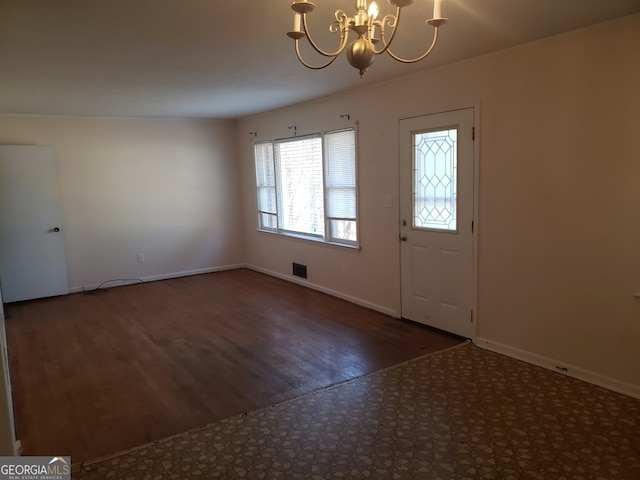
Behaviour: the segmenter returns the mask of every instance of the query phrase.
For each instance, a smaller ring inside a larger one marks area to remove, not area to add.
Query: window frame
[[[289,137],[262,141],[254,143],[254,165],[256,177],[256,197],[257,231],[274,234],[331,245],[360,249],[358,193],[358,133],[355,125],[347,128],[334,129],[308,135]],[[280,183],[280,177],[276,145],[306,140],[315,138],[320,139],[322,182],[322,197],[324,230],[323,234],[317,234],[294,231],[283,227],[283,218],[281,213],[283,192]],[[328,211],[328,190],[339,188],[327,185],[329,164],[327,148],[327,137],[333,134],[338,134],[343,132],[353,132],[353,185],[339,187],[345,190],[353,190],[354,206],[353,204],[354,218],[347,217],[329,216]],[[338,237],[333,223],[337,221],[354,222],[355,241]],[[270,199],[266,199],[264,193],[267,189],[272,192]],[[268,176],[271,182],[268,186],[263,182]],[[273,211],[267,209],[269,203],[274,204]],[[264,221],[267,217],[271,219],[270,224]],[[259,158],[259,149],[263,149]],[[268,172],[265,178],[265,166]],[[271,162],[266,166],[264,162]]]

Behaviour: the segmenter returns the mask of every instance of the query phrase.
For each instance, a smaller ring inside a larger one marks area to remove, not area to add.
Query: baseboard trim
[[[262,273],[310,288],[350,302],[396,318],[401,318],[399,312],[368,301],[333,290],[296,277],[289,276],[273,271],[252,265],[246,264],[233,264],[231,265],[221,266],[201,269],[149,276],[110,281],[107,288],[110,288],[140,283],[140,281],[146,282],[162,280],[181,277],[243,268],[247,268]],[[105,282],[73,287],[69,288],[69,293],[78,293],[93,290],[97,288]]]
[[[163,280],[182,277],[216,272],[241,268],[245,268],[245,264],[232,264],[234,265],[229,265],[184,271],[140,277],[109,281],[108,288],[128,285],[140,283],[140,281],[147,282]],[[103,282],[73,287],[69,288],[69,293],[76,293],[93,290],[104,284]]]
[[[501,354],[562,374],[629,396],[635,398],[640,399],[640,387],[635,385],[624,382],[569,364],[546,357],[497,342],[496,342],[481,337],[476,340],[476,346]]]
[[[252,265],[245,265],[246,268],[294,283],[350,302],[390,316],[396,318],[400,318],[401,316],[397,311],[359,298],[348,295],[338,291],[327,288],[297,277],[290,276]]]

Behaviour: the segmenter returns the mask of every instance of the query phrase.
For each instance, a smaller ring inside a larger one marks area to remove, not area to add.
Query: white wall
[[[640,148],[637,129],[640,124],[640,64],[636,47],[640,44],[640,16],[636,15],[600,25],[318,101],[243,119],[238,123],[238,147],[243,170],[245,255],[248,264],[282,276],[290,276],[291,261],[308,264],[310,282],[393,314],[400,314],[398,210],[383,208],[383,196],[390,193],[398,204],[398,119],[465,106],[479,106],[479,167],[478,340],[487,346],[548,364],[569,367],[571,372],[637,395],[640,391],[640,348],[640,302],[631,295],[640,290]],[[345,112],[359,123],[360,228],[362,251],[356,252],[257,232],[251,132],[257,132],[256,140],[290,136],[289,125],[297,125],[298,134],[345,126]],[[341,266],[347,266],[347,277],[343,276]]]
[[[66,248],[70,288],[91,287],[111,279],[132,278],[155,278],[189,272],[203,271],[242,263],[242,246],[237,240],[241,232],[239,178],[236,161],[235,126],[232,121],[59,117],[35,116],[0,116],[0,144],[52,145],[56,156],[64,239]],[[145,263],[137,263],[137,253],[144,253]]]

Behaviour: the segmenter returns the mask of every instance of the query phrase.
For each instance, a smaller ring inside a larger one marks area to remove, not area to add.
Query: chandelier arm
[[[388,50],[395,36],[399,22],[401,13],[401,7],[396,7],[396,15],[390,15],[392,14],[387,15],[380,21],[381,33],[381,39],[384,46],[380,50],[376,50],[372,44],[372,50],[374,54],[378,55],[383,53]],[[388,41],[386,40],[385,35],[385,24],[393,29],[392,33]]]
[[[304,60],[301,55],[299,45],[299,41],[297,38],[295,41],[295,49],[296,55],[301,64],[310,69],[314,70],[318,70],[326,68],[334,62],[338,56],[339,52],[330,59],[326,64],[318,66],[311,65]]]
[[[345,12],[341,10],[337,10],[335,13],[336,21],[330,27],[331,33],[336,33],[339,27],[340,35],[340,43],[338,48],[334,53],[326,52],[320,48],[317,45],[312,38],[308,30],[306,14],[302,14],[303,28],[309,43],[315,51],[324,56],[334,58],[344,50],[347,44],[349,19]],[[296,50],[298,51],[298,45],[296,41]]]
[[[411,63],[415,63],[423,59],[429,55],[435,46],[437,41],[438,33],[438,27],[434,27],[434,33],[432,42],[430,46],[427,51],[420,56],[414,59],[404,59],[396,55],[387,47],[386,52],[394,59],[399,62],[408,64]]]

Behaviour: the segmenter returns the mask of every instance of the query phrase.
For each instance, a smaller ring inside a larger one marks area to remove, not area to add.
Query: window
[[[302,237],[326,242],[353,246],[357,246],[357,211],[355,129],[349,129],[298,138],[255,144],[255,158],[258,210],[258,226],[260,230]]]
[[[424,229],[451,231],[457,231],[457,129],[444,129],[413,134],[413,170],[414,174],[413,185],[413,227]]]

